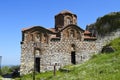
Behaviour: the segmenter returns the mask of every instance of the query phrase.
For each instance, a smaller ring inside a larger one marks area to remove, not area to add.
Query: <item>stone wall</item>
[[[77,40],[71,40],[73,39],[69,40],[70,39],[62,41],[50,42],[49,47],[46,47],[48,48],[44,50],[47,50],[43,53],[42,57],[43,55],[43,67],[41,68],[42,72],[44,71],[53,70],[53,67],[56,62],[57,64],[57,68],[63,67],[63,66],[71,64],[71,55],[72,49],[71,45],[74,44],[75,46],[76,62],[77,64],[82,62],[88,60],[92,54],[92,53],[94,54],[96,49],[95,44],[95,42],[86,42],[82,41],[84,42]]]
[[[36,52],[36,57],[40,57],[41,61],[40,59],[40,71],[43,72],[50,70],[53,70],[54,68],[55,63],[57,63],[57,69],[66,65],[72,64],[71,61],[71,52],[74,51],[75,51],[76,63],[77,64],[85,61],[89,59],[93,52],[94,55],[96,49],[95,44],[95,42],[94,41],[88,42],[90,41],[82,41],[75,39],[64,39],[66,40],[54,41],[50,41],[49,44],[47,44],[37,43],[37,49],[38,47],[40,51],[37,54]],[[34,51],[33,44],[35,42],[30,41],[32,42],[22,44],[22,48],[21,61],[21,67],[20,72],[21,70],[21,75],[24,74],[25,74],[29,73],[33,71],[33,63],[34,59],[33,55]],[[72,46],[72,45],[74,45],[74,50]]]
[[[33,67],[34,63],[33,65],[34,60],[33,53],[33,48],[32,44],[31,46],[32,42],[28,43],[23,42],[25,43],[21,45],[21,50],[22,48],[21,52],[22,50],[21,57],[21,63],[20,70],[21,74],[24,74],[31,73],[32,70],[33,72]]]
[[[120,37],[120,29],[118,29],[114,31],[108,34],[107,34],[103,37],[98,37],[97,42],[96,40],[96,45],[97,51],[96,49],[97,53],[100,53],[104,45],[105,46],[107,44],[108,44],[113,40]]]
[[[49,41],[47,45],[47,43],[42,43],[38,42],[37,44],[37,48],[35,53],[36,55],[34,56],[39,57],[40,57],[40,72],[44,72],[49,70],[53,70],[54,68],[55,63],[57,63],[57,69],[66,65],[72,64],[71,61],[71,52],[74,51],[75,51],[76,63],[77,64],[81,63],[91,58],[92,55],[97,53],[101,52],[103,46],[104,46],[110,42],[112,40],[116,38],[120,37],[120,29],[117,30],[113,32],[108,35],[108,34],[104,37],[99,37],[98,40],[94,41],[83,41],[72,38],[70,39],[64,39],[53,41]],[[24,41],[23,44],[21,46],[22,51],[21,56],[21,65],[20,69],[21,75],[23,74],[27,74],[32,72],[33,71],[34,57],[33,55],[34,51],[33,41],[32,41],[25,43]],[[72,46],[73,44],[74,46],[74,47]]]

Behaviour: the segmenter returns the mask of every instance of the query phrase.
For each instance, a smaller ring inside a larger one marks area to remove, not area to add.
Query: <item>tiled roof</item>
[[[51,35],[50,37],[51,41],[53,39],[60,39],[60,37],[58,37],[55,35]]]
[[[31,26],[27,28],[23,28],[22,31],[24,31],[34,28],[38,28],[36,27],[41,28],[45,28],[41,26]]]
[[[87,36],[84,36],[84,39],[89,39],[87,40],[92,39],[94,40],[98,38],[95,37]]]
[[[93,39],[91,40],[96,40],[98,38],[90,36],[91,35],[88,35],[92,33],[87,30],[85,30],[84,34],[84,38],[85,40],[89,39],[87,40]]]
[[[35,26],[31,26],[33,27],[23,28],[22,31],[23,31],[33,28]]]
[[[85,30],[84,34],[90,34],[92,33],[87,30]]]
[[[54,34],[56,32],[55,28],[49,28],[48,30],[53,32]]]
[[[22,30],[23,32],[31,29],[38,28],[39,29],[40,28],[45,29],[54,33],[56,32],[54,28],[51,28],[47,29],[41,26],[30,26],[32,27],[24,28]]]

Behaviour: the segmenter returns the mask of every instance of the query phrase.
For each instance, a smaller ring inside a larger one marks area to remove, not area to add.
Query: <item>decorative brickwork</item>
[[[23,28],[22,33],[21,52],[21,60],[20,73],[21,75],[26,74],[33,72],[34,66],[34,57],[35,59],[35,68],[37,72],[44,72],[49,70],[53,70],[54,68],[55,63],[57,63],[57,64],[56,68],[58,69],[66,65],[74,64],[78,64],[83,62],[89,59],[93,54],[97,53],[101,50],[104,43],[106,44],[109,41],[109,39],[112,40],[113,38],[120,37],[120,33],[118,30],[118,33],[114,33],[114,35],[118,35],[115,37],[115,36],[110,39],[112,37],[103,38],[105,39],[98,38],[98,40],[96,40],[96,37],[91,35],[90,36],[90,32],[88,32],[84,34],[85,31],[78,26],[77,25],[77,16],[68,11],[64,11],[55,16],[55,28],[47,29],[40,26],[34,26],[30,28],[24,29]],[[70,23],[69,20],[66,19],[70,19]],[[34,56],[35,53],[35,58]],[[86,35],[87,33],[87,37]],[[108,41],[106,41],[107,39]]]

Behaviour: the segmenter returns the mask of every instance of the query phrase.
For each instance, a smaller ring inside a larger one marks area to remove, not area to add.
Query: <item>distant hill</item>
[[[95,32],[96,30],[99,35],[103,35],[104,37],[104,34],[109,33],[119,28],[120,28],[120,12],[113,12],[111,13],[110,13],[106,15],[102,16],[104,17],[99,17],[94,24],[91,24],[86,27],[86,29],[92,32],[94,31]]]

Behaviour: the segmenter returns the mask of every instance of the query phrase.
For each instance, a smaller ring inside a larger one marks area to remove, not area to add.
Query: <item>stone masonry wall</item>
[[[34,60],[33,55],[33,46],[31,44],[25,43],[21,45],[21,50],[22,48],[21,52],[22,50],[21,57],[21,62],[20,71],[21,73],[19,74],[24,74],[31,73],[32,70],[33,72],[33,64]],[[31,42],[30,41],[30,43],[31,43]]]
[[[76,58],[76,62],[77,64],[89,59],[91,55],[91,53],[95,53],[96,48],[95,46],[95,42],[82,42],[78,40],[67,40],[63,41],[58,42],[60,41],[53,42],[50,42],[49,47],[48,46],[46,50],[44,54],[43,52],[43,67],[40,69],[43,71],[53,70],[53,65],[54,67],[55,63],[57,63],[57,67],[59,70],[59,68],[64,66],[67,65],[71,64],[71,52],[72,52],[71,48],[71,44],[75,44],[76,50],[75,48]]]
[[[111,33],[102,38],[98,38],[98,40],[94,41],[82,41],[75,39],[63,39],[65,40],[61,39],[60,41],[50,41],[48,42],[50,43],[46,44],[37,43],[37,48],[41,49],[40,50],[39,53],[36,54],[37,57],[40,57],[41,61],[40,59],[40,71],[43,72],[50,70],[53,70],[54,68],[55,63],[57,63],[57,69],[59,69],[59,68],[64,66],[67,65],[71,64],[71,53],[73,50],[71,46],[73,43],[75,46],[75,51],[74,49],[76,56],[75,54],[76,60],[76,64],[81,63],[87,60],[94,54],[101,52],[103,46],[104,46],[110,42],[112,40],[116,38],[120,37],[120,29],[118,29],[118,30]],[[21,56],[21,65],[20,69],[21,75],[23,74],[27,74],[32,72],[33,70],[33,63],[34,59],[33,54],[34,50],[33,45],[34,42],[31,41],[31,42],[22,44],[21,47],[22,51]]]
[[[96,49],[97,53],[100,53],[104,45],[105,46],[107,44],[108,44],[113,40],[120,37],[120,29],[116,29],[118,30],[112,32],[109,34],[107,34],[103,37],[99,37],[96,42],[96,46],[97,50]]]
[[[43,72],[50,70],[53,70],[54,68],[55,63],[57,63],[57,69],[59,69],[59,68],[64,66],[67,65],[71,64],[71,55],[72,49],[71,45],[74,44],[75,46],[76,62],[77,64],[89,59],[91,55],[91,53],[95,53],[96,48],[95,46],[95,42],[81,41],[74,39],[66,39],[68,40],[55,41],[51,42],[48,44],[44,45],[40,43],[38,43],[38,46],[40,49],[41,50],[38,56],[41,58],[40,63],[40,71]],[[33,42],[28,42],[30,43],[25,44],[27,43],[22,44],[22,48],[21,61],[21,67],[20,72],[21,70],[21,75],[24,74],[31,73],[33,70],[33,63],[34,59],[33,54]],[[41,44],[42,46],[42,47],[40,46]]]

